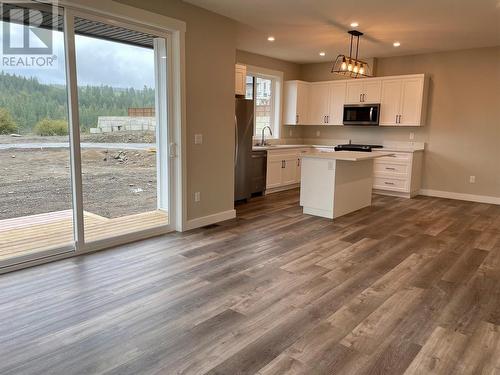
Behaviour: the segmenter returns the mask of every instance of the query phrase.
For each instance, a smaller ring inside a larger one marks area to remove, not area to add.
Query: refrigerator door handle
[[[234,166],[238,165],[237,164],[238,158],[239,145],[238,144],[239,142],[238,133],[237,118],[235,114],[235,122],[234,120],[235,128],[235,151],[234,162]]]

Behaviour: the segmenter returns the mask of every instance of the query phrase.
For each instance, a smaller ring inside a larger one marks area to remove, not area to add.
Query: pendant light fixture
[[[350,43],[349,56],[344,55],[342,54],[338,55],[333,64],[331,71],[331,73],[335,73],[341,75],[353,78],[371,77],[371,71],[370,67],[367,63],[363,61],[358,59],[359,45],[359,40],[363,33],[357,30],[351,30],[347,32],[350,34]],[[354,57],[353,55],[353,39],[356,38],[356,49]]]

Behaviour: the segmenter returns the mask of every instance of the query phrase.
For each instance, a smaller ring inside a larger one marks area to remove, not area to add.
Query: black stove
[[[381,148],[384,146],[380,145],[372,145],[352,144],[342,144],[334,147],[335,152],[336,151],[353,151],[370,152],[375,148]]]

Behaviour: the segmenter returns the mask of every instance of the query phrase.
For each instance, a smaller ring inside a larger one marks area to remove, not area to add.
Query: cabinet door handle
[[[298,158],[297,161],[297,165],[299,168],[300,164],[300,158]]]
[[[399,123],[401,123],[401,119],[402,115],[400,113],[399,118]]]
[[[329,123],[329,115],[326,116],[327,121],[325,122]]]
[[[325,124],[327,122],[326,117],[327,116],[324,116],[323,121]]]
[[[364,101],[362,99],[362,95],[364,94],[360,94],[360,102]]]
[[[286,166],[286,161],[284,160],[282,160],[282,168],[284,169]]]
[[[300,123],[299,122],[299,116],[300,115],[296,114],[296,124]]]
[[[363,102],[365,102],[365,98],[366,94],[362,94],[363,96]]]

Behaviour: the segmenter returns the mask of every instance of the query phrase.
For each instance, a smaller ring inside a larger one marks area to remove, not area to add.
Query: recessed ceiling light
[[[323,51],[322,51],[318,53],[320,54],[319,55],[323,57],[327,54]]]
[[[399,47],[401,44],[401,43],[397,41],[393,43],[394,48],[395,47]]]
[[[271,42],[275,41],[275,37],[274,36],[270,36],[266,39]]]
[[[352,27],[358,27],[359,25],[359,23],[357,22],[353,22],[349,25]]]

